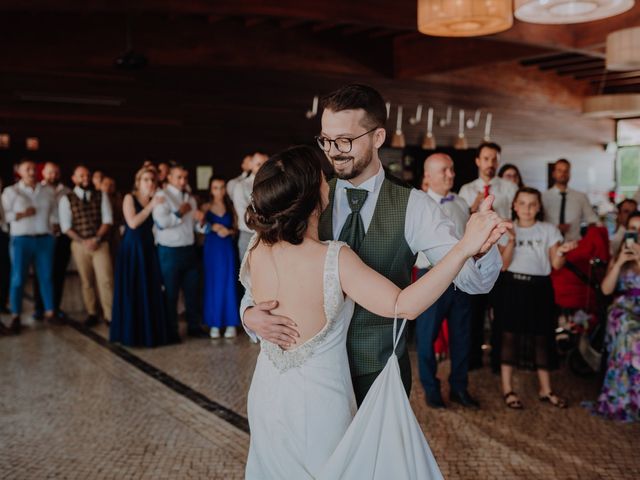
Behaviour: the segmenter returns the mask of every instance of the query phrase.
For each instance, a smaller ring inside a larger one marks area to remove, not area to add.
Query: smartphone
[[[632,247],[634,243],[638,243],[638,232],[636,231],[626,231],[624,235],[624,243],[627,248],[631,248]]]

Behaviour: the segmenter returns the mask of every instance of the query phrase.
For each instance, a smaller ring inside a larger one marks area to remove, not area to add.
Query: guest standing
[[[473,181],[462,186],[458,195],[469,204],[471,213],[475,213],[483,200],[490,194],[494,195],[493,209],[502,217],[506,219],[511,218],[511,207],[517,187],[514,183],[496,176],[501,153],[501,148],[497,143],[483,142],[478,146],[475,162],[478,169],[478,178]],[[482,347],[485,342],[485,320],[489,306],[490,295],[471,295],[473,316],[471,336],[471,344],[469,356],[469,368],[473,369],[481,367],[483,363]],[[491,358],[491,365],[494,372],[499,368],[494,353]],[[491,333],[492,339],[491,343],[495,352],[494,332]]]
[[[524,186],[521,175],[519,170],[516,165],[510,164],[505,164],[498,170],[498,177],[511,182],[515,184],[518,188],[522,188]]]
[[[598,218],[591,206],[587,195],[568,187],[571,171],[571,163],[565,159],[560,159],[553,164],[552,177],[554,181],[554,186],[542,194],[545,214],[545,221],[556,225],[567,241],[580,240],[580,228],[582,223],[593,224],[598,222]]]
[[[631,215],[638,210],[638,203],[634,200],[630,198],[626,198],[617,204],[617,212],[615,222],[615,231],[610,237],[610,253],[612,257],[617,255],[623,242],[626,231],[626,225],[630,216]]]
[[[60,309],[64,288],[64,284],[67,270],[71,254],[70,247],[70,241],[68,236],[61,234],[59,224],[55,224],[54,229],[55,243],[53,263],[53,271],[52,275],[54,298],[54,311],[56,316],[60,319],[64,319],[64,313]],[[47,185],[54,189],[57,209],[61,198],[69,194],[71,190],[60,182],[60,169],[58,165],[53,162],[46,162],[43,168],[42,173],[43,178],[42,185]],[[35,310],[34,317],[42,320],[44,308],[37,281],[34,285],[34,296]]]
[[[195,198],[189,193],[188,182],[188,171],[180,164],[172,164],[167,179],[167,186],[155,194],[163,200],[153,207],[153,219],[156,226],[156,238],[162,279],[165,287],[167,318],[172,340],[179,338],[177,308],[179,292],[181,288],[184,296],[189,337],[207,337],[201,328],[199,305],[199,264],[196,253],[195,234],[196,223],[203,220],[204,214],[198,210]]]
[[[233,198],[234,194],[234,190],[236,186],[244,180],[251,174],[252,166],[252,155],[246,155],[243,159],[241,163],[241,167],[242,173],[236,177],[228,181],[226,187],[227,194],[229,198]]]
[[[138,346],[153,347],[179,340],[169,328],[165,311],[165,299],[162,291],[160,267],[153,235],[153,223],[152,212],[154,207],[164,202],[164,197],[154,196],[156,189],[156,176],[155,169],[147,167],[136,172],[134,190],[123,198],[123,213],[125,221],[125,230],[116,259],[112,321],[110,327],[110,340],[129,346]]]
[[[15,184],[5,189],[2,195],[2,204],[7,221],[10,225],[10,252],[11,264],[10,299],[12,318],[10,329],[14,334],[20,333],[23,292],[28,277],[29,267],[33,265],[42,296],[45,310],[45,319],[55,323],[52,281],[52,269],[54,249],[53,225],[59,223],[53,188],[39,184],[36,179],[36,164],[28,159],[24,159],[19,163],[17,171],[20,180]]]
[[[268,158],[266,154],[257,152],[253,156],[251,162],[251,174],[246,178],[240,182],[234,187],[233,198],[233,202],[237,216],[239,233],[238,238],[238,247],[240,262],[243,259],[253,232],[247,225],[245,219],[246,210],[250,204],[251,195],[253,188],[254,177],[262,165]]]
[[[539,399],[559,408],[565,408],[568,401],[552,392],[549,372],[558,366],[555,338],[554,296],[550,276],[551,270],[561,268],[565,262],[564,254],[576,247],[577,242],[562,243],[563,237],[555,226],[541,221],[543,217],[541,194],[537,189],[524,187],[517,192],[513,203],[514,229],[501,238],[499,246],[503,261],[503,271],[496,285],[495,292],[497,300],[494,305],[495,325],[500,335],[500,353],[502,386],[505,404],[511,409],[523,409],[522,403],[512,387],[513,367],[520,367],[537,370],[539,385]]]
[[[104,241],[113,222],[112,212],[109,200],[102,192],[93,190],[90,185],[90,171],[83,165],[75,167],[72,179],[75,186],[72,192],[62,197],[59,204],[60,228],[71,240],[71,252],[80,277],[83,299],[88,315],[84,326],[91,327],[98,323],[98,295],[104,319],[108,324],[111,318],[113,297],[113,272],[108,243]]]
[[[236,328],[240,325],[236,282],[238,276],[237,267],[238,263],[236,249],[234,242],[234,236],[237,231],[237,222],[232,202],[226,192],[224,179],[214,177],[209,181],[210,202],[204,206],[206,233],[204,247],[204,274],[203,313],[204,323],[210,327],[210,338],[220,338],[221,329],[225,328],[224,338],[234,338],[237,334]]]
[[[424,389],[428,406],[435,408],[445,408],[440,389],[440,382],[436,375],[438,366],[433,344],[446,317],[448,325],[450,344],[451,370],[449,378],[450,390],[450,399],[467,407],[478,407],[479,403],[468,393],[468,368],[472,313],[470,295],[456,288],[453,282],[434,304],[417,318],[416,327],[420,379]],[[463,199],[451,192],[455,176],[454,163],[450,156],[439,152],[426,158],[424,166],[424,174],[429,186],[427,193],[440,207],[448,218],[455,224],[455,234],[457,238],[462,238],[469,215],[469,206]]]
[[[10,271],[9,245],[8,224],[2,206],[2,202],[0,202],[0,313],[11,313],[7,306],[9,295]],[[0,193],[2,193],[2,180],[0,177]],[[0,323],[0,329],[4,328],[4,324]]]
[[[609,295],[615,292],[615,299],[609,310],[605,343],[608,355],[608,362],[604,382],[594,412],[607,418],[629,422],[640,420],[640,246],[635,238],[624,242],[614,261],[610,264],[608,272],[602,283],[603,294]],[[630,214],[627,224],[627,231],[639,233],[640,229],[640,212]]]
[[[123,198],[120,192],[117,191],[115,179],[108,176],[104,176],[101,183],[100,188],[102,194],[106,196],[109,200],[113,214],[113,223],[107,236],[106,240],[109,245],[112,262],[115,268],[115,263],[122,235],[124,231],[124,227],[125,221],[123,213]]]

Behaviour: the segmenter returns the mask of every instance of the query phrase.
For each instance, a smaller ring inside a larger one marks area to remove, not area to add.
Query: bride
[[[263,339],[248,397],[248,413],[251,437],[246,473],[248,479],[325,479],[385,478],[394,473],[394,478],[441,478],[440,472],[411,410],[393,357],[372,388],[357,414],[346,349],[346,337],[355,302],[377,315],[413,319],[435,302],[451,283],[468,258],[484,250],[506,230],[503,222],[494,211],[482,211],[471,216],[464,236],[427,275],[403,290],[370,268],[343,242],[320,242],[318,238],[318,216],[328,204],[329,188],[322,171],[323,156],[314,148],[302,146],[291,148],[270,158],[257,173],[254,184],[252,203],[247,212],[247,223],[256,233],[242,263],[240,280],[257,303],[274,299],[279,303],[273,313],[294,319],[300,336],[295,347],[285,350]],[[381,402],[392,398],[391,404],[382,408]]]

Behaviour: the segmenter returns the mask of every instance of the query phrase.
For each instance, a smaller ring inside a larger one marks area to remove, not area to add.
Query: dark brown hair
[[[232,217],[232,228],[237,231],[237,215],[233,203],[226,190],[227,183],[225,179],[221,177],[213,175],[209,178],[208,187],[209,201],[211,205],[214,201],[213,194],[211,194],[211,186],[214,181],[221,181],[225,186],[225,194],[223,200],[226,212],[230,213]]]
[[[525,185],[524,184],[522,180],[522,177],[518,168],[516,165],[507,163],[508,164],[504,164],[499,170],[498,173],[498,177],[502,178],[504,174],[507,170],[511,169],[515,170],[515,171],[518,176],[519,184],[518,182],[518,187],[521,188]]]
[[[363,126],[368,129],[379,128],[384,128],[387,117],[386,105],[380,93],[370,86],[359,84],[353,84],[342,87],[322,98],[322,108],[337,112],[348,110],[362,109],[365,111],[364,124]]]
[[[559,164],[563,163],[567,165],[569,167],[571,167],[571,163],[566,159],[565,158],[561,158],[554,162],[553,167],[555,168],[556,165]]]
[[[499,153],[501,153],[501,147],[497,143],[484,141],[477,147],[476,154],[476,158],[479,158],[482,150],[484,148],[488,148],[494,150]]]
[[[308,227],[308,220],[312,213],[320,206],[321,200],[320,186],[322,179],[322,163],[324,158],[318,149],[307,146],[295,146],[273,156],[262,165],[255,178],[251,203],[247,209],[246,220],[248,227],[257,232],[259,240],[268,245],[281,241],[285,241],[295,245],[302,243],[304,235]]]
[[[518,218],[514,207],[519,195],[522,194],[531,194],[536,196],[540,207],[539,211],[536,215],[535,219],[538,221],[544,221],[544,208],[543,208],[541,192],[535,188],[529,187],[520,187],[514,197],[512,204],[512,220],[517,220]]]

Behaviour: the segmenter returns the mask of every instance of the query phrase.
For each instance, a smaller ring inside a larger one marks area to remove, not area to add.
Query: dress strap
[[[397,301],[394,307],[394,313],[393,336],[393,353],[395,356],[395,351],[405,327],[407,319],[403,319],[398,332],[398,322],[397,305]]]

